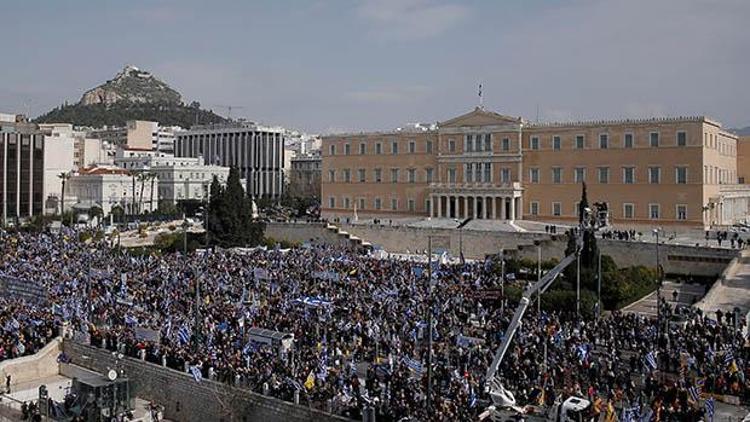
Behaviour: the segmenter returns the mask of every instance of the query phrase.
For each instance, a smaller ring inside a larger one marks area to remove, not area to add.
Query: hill
[[[223,123],[226,119],[210,111],[201,109],[199,103],[193,102],[188,106],[183,103],[181,94],[148,72],[134,66],[128,65],[113,78],[100,85],[85,92],[78,103],[71,105],[66,104],[56,108],[36,118],[35,123],[71,123],[81,126],[100,127],[105,126],[124,126],[127,120],[148,120],[157,121],[163,126],[179,126],[187,128],[195,124]]]
[[[732,129],[731,131],[736,134],[740,136],[750,136],[750,126],[747,127],[738,129]]]

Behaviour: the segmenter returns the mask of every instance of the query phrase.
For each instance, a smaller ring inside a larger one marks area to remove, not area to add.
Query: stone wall
[[[144,399],[157,402],[165,407],[164,418],[186,422],[223,421],[262,421],[266,422],[285,421],[345,421],[346,419],[277,399],[263,396],[243,389],[204,379],[200,383],[195,381],[191,375],[130,358],[124,358],[120,364],[132,385],[132,394]],[[65,353],[71,357],[72,363],[104,374],[107,369],[114,366],[114,358],[109,351],[84,345],[67,340],[62,343]]]
[[[59,371],[59,366],[57,362],[57,358],[61,350],[61,338],[54,339],[41,350],[34,354],[0,362],[0,379],[3,383],[3,387],[7,375],[11,375],[11,388],[15,385],[28,383],[39,379],[48,378],[57,375]]]
[[[433,250],[444,249],[454,256],[458,256],[462,245],[465,258],[483,259],[487,254],[494,254],[504,250],[509,254],[522,258],[536,259],[537,253],[535,242],[541,242],[543,260],[562,258],[567,242],[565,234],[552,235],[541,233],[464,230],[371,225],[343,225],[341,230],[371,244],[380,246],[388,252],[405,253],[418,253],[427,249],[428,237],[432,237]],[[673,274],[717,277],[738,253],[734,250],[670,244],[661,244],[660,249],[660,260],[667,274]],[[637,265],[656,266],[656,247],[654,242],[628,242],[598,239],[603,253],[612,257],[618,266],[623,267]],[[338,244],[345,242],[340,234],[335,234],[335,229],[327,228],[322,224],[303,224],[271,223],[266,231],[270,237],[301,242],[312,239]]]
[[[265,235],[270,238],[279,241],[283,240],[291,242],[302,243],[309,241],[320,242],[328,244],[351,244],[350,236],[344,234],[340,234],[338,228],[333,227],[329,228],[326,223],[279,223],[271,222],[266,224]]]

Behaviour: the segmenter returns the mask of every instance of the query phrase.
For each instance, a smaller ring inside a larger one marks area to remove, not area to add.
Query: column
[[[473,209],[474,218],[479,218],[479,212],[478,201],[479,197],[477,196],[473,196],[474,204],[474,211]]]
[[[437,218],[441,218],[442,216],[442,195],[437,195],[436,198],[437,199],[436,215]]]
[[[505,220],[506,218],[506,213],[505,209],[506,205],[506,197],[502,196],[498,199],[500,199],[500,218],[501,220]]]
[[[491,215],[491,219],[495,220],[496,218],[496,197],[493,196],[488,199],[490,199],[491,209],[490,207]]]
[[[458,215],[458,197],[454,195],[453,197],[452,195],[453,209],[454,210],[452,216],[449,212],[449,218],[456,218]]]
[[[510,215],[509,218],[510,221],[514,221],[515,219],[515,198],[513,197],[510,198],[509,207],[510,207],[509,210]]]
[[[435,204],[434,200],[435,196],[431,194],[430,193],[429,200],[429,216],[432,217],[430,218],[435,217]]]
[[[462,218],[464,219],[468,218],[468,200],[466,196],[462,196],[462,201],[463,209]]]

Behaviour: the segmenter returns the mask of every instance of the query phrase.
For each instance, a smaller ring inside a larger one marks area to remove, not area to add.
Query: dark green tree
[[[240,176],[237,168],[231,167],[226,186],[222,187],[216,177],[212,180],[208,220],[208,228],[212,243],[225,247],[258,245],[263,241],[264,223],[252,220],[252,212],[250,199],[246,196],[240,182]]]

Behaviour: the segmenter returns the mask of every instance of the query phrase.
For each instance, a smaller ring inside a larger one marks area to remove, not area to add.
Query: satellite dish
[[[118,375],[116,370],[112,369],[110,369],[107,373],[107,377],[110,381],[114,381],[117,379]]]

